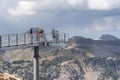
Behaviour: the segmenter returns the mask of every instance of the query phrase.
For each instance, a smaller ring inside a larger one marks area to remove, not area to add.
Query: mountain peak
[[[120,40],[118,38],[112,35],[108,34],[103,34],[99,39],[107,41],[111,41]]]

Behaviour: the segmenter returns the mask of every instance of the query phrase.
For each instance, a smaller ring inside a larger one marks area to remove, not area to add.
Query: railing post
[[[30,43],[33,44],[33,33],[29,34],[30,38]]]
[[[16,47],[18,44],[18,34],[16,34]]]
[[[66,34],[64,32],[64,43],[66,43]]]
[[[24,44],[26,44],[26,33],[24,33]]]
[[[0,47],[2,47],[2,43],[1,36],[0,34]]]
[[[10,46],[10,35],[8,35],[8,46]]]
[[[39,46],[34,46],[34,80],[38,80],[39,78]]]

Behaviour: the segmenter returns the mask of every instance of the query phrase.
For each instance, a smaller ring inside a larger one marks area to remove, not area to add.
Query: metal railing
[[[37,44],[46,43],[44,44],[51,43],[64,43],[68,42],[69,38],[69,35],[66,33],[59,33],[54,37],[56,38],[53,38],[53,34],[50,32],[48,33],[40,34],[36,35],[36,33],[31,33],[33,34],[28,33],[18,34],[2,35],[0,35],[0,47],[8,47],[12,46],[25,45],[33,44]]]

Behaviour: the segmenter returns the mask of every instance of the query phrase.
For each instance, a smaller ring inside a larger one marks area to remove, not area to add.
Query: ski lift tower
[[[19,34],[12,34],[4,35],[0,35],[0,50],[16,49],[22,48],[25,47],[34,47],[34,57],[33,55],[34,59],[34,80],[39,80],[39,47],[41,46],[45,47],[43,46],[63,46],[68,44],[69,36],[67,33],[56,32],[55,30],[55,32],[41,33],[43,34],[39,33],[35,33],[37,32],[39,28],[34,28],[36,29],[31,28],[30,30],[25,33]]]

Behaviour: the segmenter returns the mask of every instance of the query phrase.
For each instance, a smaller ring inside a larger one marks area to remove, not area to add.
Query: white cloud
[[[33,1],[27,0],[25,1],[18,1],[18,5],[14,8],[8,8],[8,13],[14,16],[29,15],[30,15],[34,14],[37,10],[41,11],[45,11],[54,10],[54,11],[62,9],[70,9],[72,7],[76,8],[76,6],[78,6],[82,5],[83,1],[84,0],[65,0],[67,1],[63,0],[39,0]]]
[[[88,0],[88,5],[90,9],[109,9],[111,7],[107,4],[109,3],[105,0]]]
[[[40,0],[42,1],[37,1],[36,4],[38,9],[41,10],[53,10],[66,9],[70,9],[72,7],[76,8],[76,6],[78,6],[82,5],[83,1],[84,0]]]
[[[119,8],[120,6],[119,7],[120,1],[120,0],[115,0],[117,1],[111,0],[88,0],[88,5],[90,9],[103,10],[109,10],[115,8]]]
[[[84,0],[67,0],[67,3],[72,6],[81,5],[82,5],[83,1]]]
[[[31,15],[35,13],[34,9],[35,7],[35,3],[32,1],[21,1],[17,4],[19,5],[15,8],[10,8],[8,9],[8,13],[14,16],[27,15]]]
[[[102,35],[103,33],[101,32],[115,32],[120,31],[120,27],[119,18],[118,16],[114,17],[108,17],[96,19],[90,24],[89,24],[86,26],[85,26],[81,32],[86,33],[93,33],[91,32],[95,33],[100,32]]]
[[[97,19],[92,22],[94,23],[90,23],[92,24],[88,27],[84,29],[84,32],[94,32],[107,31],[111,31],[120,30],[118,28],[120,24],[114,20],[117,18],[113,17],[106,17],[108,18]]]
[[[12,8],[10,8],[8,9],[8,13],[14,16],[29,15],[31,15],[37,12],[38,11],[42,11],[40,12],[45,11],[53,10],[56,11],[63,9],[62,10],[72,9],[70,8],[77,10],[75,9],[79,10],[84,9],[89,9],[104,10],[109,10],[115,8],[120,8],[119,3],[120,5],[120,0],[112,1],[114,0],[85,0],[87,1],[83,0],[34,0],[36,1],[32,0],[21,0],[23,1],[18,1],[18,5],[16,7]]]

